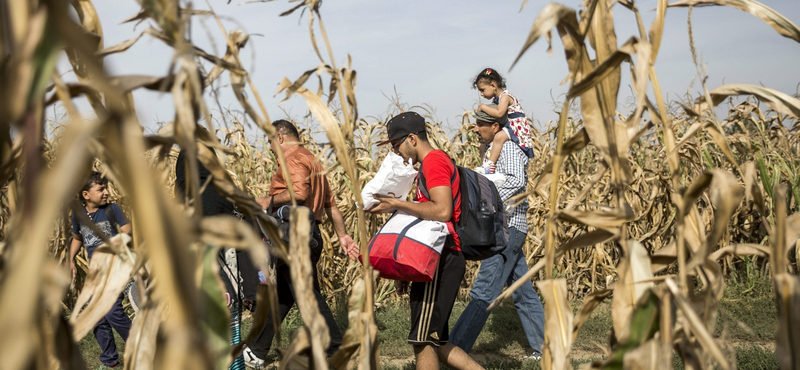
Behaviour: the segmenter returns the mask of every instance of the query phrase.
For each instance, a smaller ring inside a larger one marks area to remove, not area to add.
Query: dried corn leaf
[[[578,235],[560,246],[557,251],[557,255],[562,255],[568,251],[604,243],[608,242],[620,235],[617,233],[612,233],[604,229],[600,229]]]
[[[280,362],[279,370],[295,370],[318,369],[314,364],[310,363],[307,353],[312,344],[313,339],[307,326],[303,326],[298,328],[293,337],[290,344],[282,354],[282,358]]]
[[[52,318],[57,321],[55,330],[51,339],[55,348],[56,357],[58,360],[58,364],[62,370],[83,370],[87,368],[79,345],[72,340],[71,328],[64,313],[60,311],[55,311],[61,313]]]
[[[39,45],[46,46],[47,33],[46,32],[46,13],[43,9],[33,15],[28,23],[30,28],[24,34],[24,38],[13,55],[3,62],[8,64],[4,69],[9,72],[3,73],[3,83],[0,87],[0,116],[6,126],[8,121],[18,121],[28,108],[32,106],[33,99],[39,99],[39,95],[34,93],[34,76],[44,73],[42,62],[34,63],[34,57]],[[52,65],[49,72],[52,73]]]
[[[659,297],[649,288],[638,302],[629,319],[630,334],[624,342],[618,343],[614,351],[605,362],[600,364],[597,368],[604,369],[657,369],[668,368],[672,363],[669,347],[662,344],[656,344],[655,335],[660,329]]]
[[[343,342],[338,351],[330,358],[328,362],[332,369],[342,370],[352,368],[350,365],[352,356],[360,349],[360,355],[362,359],[360,368],[372,369],[377,368],[378,355],[377,340],[377,330],[372,313],[372,307],[367,307],[367,300],[365,294],[365,283],[364,279],[359,279],[355,283],[351,292],[350,300],[348,306],[348,328],[345,333],[343,338]],[[370,347],[361,347],[363,333],[370,333],[369,341]],[[367,366],[363,366],[366,362]]]
[[[157,344],[158,333],[165,313],[165,306],[156,302],[151,299],[145,298],[143,306],[137,313],[133,321],[128,341],[126,343],[126,348],[124,356],[124,370],[152,370],[155,359]]]
[[[573,316],[571,307],[567,298],[566,279],[551,279],[535,282],[539,289],[547,304],[545,306],[545,329],[547,333],[543,347],[543,367],[558,370],[572,368],[568,356],[572,344]]]
[[[751,200],[762,216],[766,216],[765,202],[763,192],[759,186],[758,177],[754,163],[751,161],[743,165],[743,170],[745,186],[745,200],[749,202]]]
[[[732,216],[738,207],[744,194],[744,190],[735,177],[728,172],[719,169],[715,169],[710,172],[713,177],[710,184],[711,202],[714,207],[714,222],[711,231],[702,247],[692,258],[686,267],[687,271],[691,271],[697,266],[703,265],[706,259],[716,248],[718,243],[722,237],[730,222]]]
[[[618,277],[614,290],[614,295],[612,303],[612,319],[614,332],[618,342],[625,342],[628,338],[630,330],[630,318],[637,303],[649,290],[653,285],[652,281],[653,275],[651,268],[649,254],[639,242],[632,240],[623,241],[623,254],[617,267]]]
[[[589,318],[594,310],[607,298],[612,294],[612,290],[608,289],[605,289],[596,291],[586,296],[583,300],[575,318],[572,334],[572,340],[573,342],[577,340],[580,330]]]
[[[352,59],[350,55],[348,55],[348,66],[340,70],[342,78],[341,82],[345,93],[347,103],[350,105],[352,112],[352,116],[349,122],[354,123],[358,121],[358,115],[357,102],[355,97],[356,77],[356,71],[352,69]],[[352,132],[352,128],[348,131]]]
[[[626,206],[623,210],[614,209],[610,211],[590,211],[564,210],[558,213],[557,218],[576,224],[581,224],[605,230],[613,234],[618,234],[619,229],[622,225],[635,219],[635,215],[630,207]]]
[[[708,260],[717,261],[729,255],[738,256],[756,256],[768,258],[771,256],[771,250],[767,247],[755,244],[730,244],[711,253],[708,257]]]
[[[102,245],[96,250],[90,263],[86,281],[75,305],[77,311],[87,304],[83,310],[74,313],[70,318],[70,323],[73,327],[73,340],[79,341],[110,311],[130,279],[135,260],[127,253],[112,252],[110,248],[124,248],[131,238],[129,235],[123,233],[109,239],[108,245]]]
[[[585,128],[581,128],[578,132],[565,142],[562,147],[562,152],[565,157],[570,155],[585,148],[588,144],[590,140]],[[550,185],[553,175],[553,169],[555,158],[554,156],[547,163],[541,172],[542,174],[538,179],[534,187],[536,189],[541,189]],[[571,206],[566,208],[572,208]]]
[[[785,231],[786,239],[786,245],[791,246],[795,245],[800,238],[800,213],[796,213],[786,218],[786,233]]]
[[[225,288],[220,278],[220,264],[218,260],[220,245],[206,244],[203,257],[201,278],[199,287],[202,293],[199,304],[204,308],[201,312],[201,320],[209,349],[216,360],[216,369],[225,368],[230,362],[228,357],[229,343],[229,334],[230,313],[226,304],[225,295]],[[231,282],[235,287],[239,282]]]
[[[649,60],[649,65],[654,65],[659,51],[663,33],[664,22],[668,0],[658,0],[656,10],[656,15],[651,25],[648,35],[651,48],[651,52]]]
[[[696,201],[704,192],[706,188],[710,185],[713,178],[711,173],[706,172],[692,181],[691,185],[689,187],[684,193],[681,201],[678,205],[679,211],[680,209],[679,217],[686,217],[693,208]]]
[[[797,329],[800,325],[800,283],[798,276],[785,273],[781,273],[774,276],[774,284],[775,288],[778,317],[777,333],[776,338],[776,354],[781,369],[796,369],[800,368],[800,333]]]
[[[632,55],[635,54],[639,44],[642,43],[638,38],[632,37],[619,49],[610,54],[607,58],[588,73],[584,75],[582,79],[571,86],[567,94],[567,98],[571,99],[581,95],[596,86],[607,77],[613,73],[619,73],[619,66],[623,61],[632,61]]]
[[[347,369],[352,356],[358,349],[360,345],[360,335],[363,330],[361,327],[361,315],[364,303],[364,280],[357,280],[352,288],[350,298],[348,305],[348,327],[343,337],[343,341],[339,349],[329,360],[329,364],[331,368],[339,370]]]
[[[672,264],[677,260],[677,254],[676,243],[673,242],[655,252],[651,257],[651,267],[653,272],[657,273],[668,267]]]
[[[680,7],[703,6],[713,5],[724,6],[730,6],[747,12],[759,18],[783,36],[794,40],[800,43],[800,29],[788,19],[774,10],[757,1],[751,0],[684,0],[670,4],[669,7]]]
[[[107,79],[108,83],[119,91],[125,93],[141,88],[156,91],[167,91],[172,89],[174,81],[173,76],[161,77],[138,75],[126,75]],[[102,88],[89,81],[85,82],[71,83],[65,85],[69,96],[74,98],[83,95],[99,94]],[[45,105],[47,106],[59,101],[60,97],[55,94],[46,101]],[[52,85],[47,89],[53,89]]]
[[[562,29],[576,36],[579,34],[575,10],[559,4],[553,3],[549,3],[540,11],[535,20],[527,39],[524,44],[522,49],[515,59],[510,68],[511,70],[528,48],[534,44],[542,35],[549,35],[551,29],[558,27],[563,39]],[[570,72],[574,69],[570,64]],[[548,36],[548,42],[551,40]]]
[[[282,102],[287,101],[298,89],[302,88],[312,74],[316,73],[319,75],[324,70],[330,68],[324,64],[320,64],[317,68],[306,71],[296,80],[292,82],[285,77],[283,79],[279,85],[275,95],[285,91],[285,96]]]
[[[126,51],[131,47],[141,38],[144,33],[140,33],[139,35],[133,38],[108,48],[103,49],[97,53],[97,56],[104,57],[109,55]]]
[[[659,339],[651,339],[642,344],[637,347],[625,352],[622,365],[622,369],[666,369],[672,366],[672,360],[670,346],[665,346]]]
[[[667,279],[665,282],[670,291],[679,310],[686,319],[686,329],[690,331],[701,345],[717,362],[722,369],[730,369],[731,367],[727,358],[706,328],[703,322],[694,310],[693,306],[685,295],[680,290],[675,282],[671,279]]]
[[[330,343],[330,337],[327,325],[319,310],[313,289],[314,267],[311,263],[309,244],[311,232],[311,226],[308,221],[310,209],[302,207],[296,207],[291,209],[290,218],[291,227],[290,232],[290,252],[293,257],[290,262],[291,277],[298,308],[305,324],[304,335],[298,334],[292,342],[299,341],[305,345],[304,341],[308,341],[315,369],[327,369],[326,351]],[[290,363],[291,357],[284,356],[283,362]]]
[[[17,333],[14,337],[7,336],[0,338],[0,358],[4,358],[4,366],[9,369],[22,369],[35,349],[36,336],[32,328],[38,327],[36,315],[39,302],[39,291],[43,278],[40,272],[47,258],[49,237],[52,231],[52,221],[62,212],[61,205],[66,204],[78,190],[77,182],[81,174],[82,165],[88,158],[86,146],[100,124],[96,120],[70,125],[64,133],[63,143],[57,155],[59,159],[49,171],[38,174],[32,171],[26,173],[38,186],[29,188],[34,192],[33,199],[47,199],[47,202],[23,203],[17,213],[11,218],[7,243],[12,246],[27,246],[26,253],[9,253],[6,247],[5,267],[0,286],[0,332]],[[27,217],[41,221],[28,224],[24,227],[16,226]],[[64,184],[76,184],[71,186]]]
[[[713,106],[717,105],[729,96],[746,95],[754,95],[758,97],[771,108],[781,113],[800,118],[800,100],[782,92],[760,86],[743,84],[728,84],[719,87],[709,92]],[[708,103],[704,98],[700,98],[695,104],[695,110],[702,111],[708,108]]]

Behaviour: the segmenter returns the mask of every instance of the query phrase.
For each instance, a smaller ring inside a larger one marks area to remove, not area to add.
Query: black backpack
[[[281,240],[288,245],[290,241],[289,235],[291,226],[290,219],[290,211],[293,206],[285,205],[280,207],[269,215],[277,222],[277,226],[281,233]],[[323,247],[324,246],[318,244],[313,236],[316,228],[317,228],[314,217],[314,213],[309,210],[309,224],[310,222],[312,236],[309,240],[309,245],[312,262],[320,259]],[[276,262],[278,266],[285,264],[284,260],[278,259]],[[266,242],[271,243],[267,235],[262,234],[264,237]],[[308,208],[303,206],[295,206],[298,208]],[[274,209],[270,204],[269,210]]]
[[[454,166],[460,177],[460,188],[461,210],[461,217],[459,222],[454,224],[456,232],[460,238],[462,252],[467,260],[482,260],[502,252],[507,245],[508,233],[503,205],[497,189],[493,182],[484,176],[472,170],[457,165],[453,162]],[[418,178],[420,190],[425,197],[430,199],[421,163]],[[455,182],[455,172],[451,180],[451,184]]]

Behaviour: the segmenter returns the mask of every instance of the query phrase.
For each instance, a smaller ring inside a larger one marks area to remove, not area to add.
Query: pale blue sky
[[[528,115],[541,124],[558,117],[553,111],[553,98],[560,102],[567,87],[559,85],[568,72],[559,41],[554,41],[552,58],[546,54],[546,40],[537,41],[509,74],[509,67],[521,48],[538,13],[547,2],[532,0],[519,12],[521,1],[328,1],[324,2],[321,11],[338,66],[342,66],[351,54],[358,76],[357,95],[360,116],[384,118],[391,103],[384,95],[392,95],[395,88],[405,103],[429,105],[435,109],[436,117],[455,128],[461,114],[478,103],[479,95],[471,86],[471,79],[484,67],[494,67],[507,78],[509,90],[519,98]],[[712,89],[724,83],[760,84],[790,94],[796,93],[800,77],[800,44],[781,36],[756,17],[736,9],[724,7],[706,7],[693,10],[693,23],[696,46],[708,72],[708,86]],[[293,14],[283,18],[278,15],[296,4],[285,1],[237,4],[240,0],[210,0],[228,30],[240,28],[254,35],[242,53],[242,59],[263,98],[271,119],[286,118],[278,105],[284,96],[273,96],[277,85],[284,76],[294,81],[303,71],[317,67],[319,62],[310,44],[307,15]],[[656,67],[664,92],[674,99],[690,91],[696,96],[701,87],[695,80],[696,72],[688,49],[687,10],[670,8],[667,12],[664,36]],[[173,52],[159,41],[145,36],[130,51],[106,57],[106,68],[114,75],[129,74],[166,75]],[[139,6],[135,0],[95,1],[103,27],[107,47],[131,38],[148,26],[119,23],[124,19],[137,13]],[[135,96],[140,122],[152,130],[158,121],[171,121],[174,113],[170,95],[138,91]],[[194,17],[192,40],[209,52],[222,56],[225,43],[213,18]],[[613,8],[619,44],[638,33],[631,12],[616,4]],[[796,24],[800,24],[800,0],[763,0],[764,4],[778,11]],[[220,100],[224,108],[239,109],[224,74]],[[296,119],[306,113],[303,98],[297,97],[281,105]],[[637,2],[647,28],[654,17],[655,0]],[[620,101],[624,102],[629,90],[627,78],[623,82]],[[59,66],[61,73],[70,68],[64,57]],[[576,9],[581,1],[571,0],[562,3]],[[195,9],[207,9],[206,2],[193,2]],[[307,86],[316,89],[316,80],[312,78]]]

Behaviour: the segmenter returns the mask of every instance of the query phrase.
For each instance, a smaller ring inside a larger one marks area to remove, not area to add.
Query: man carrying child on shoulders
[[[471,300],[454,326],[452,334],[454,344],[470,352],[489,315],[487,308],[500,294],[506,284],[510,285],[528,272],[527,260],[522,249],[525,241],[528,228],[526,217],[528,206],[528,200],[516,201],[510,199],[526,191],[528,158],[518,145],[509,140],[504,142],[501,148],[494,148],[492,144],[495,136],[501,131],[505,117],[495,118],[480,110],[476,114],[476,125],[473,131],[477,134],[481,142],[487,145],[487,159],[491,151],[500,150],[500,155],[496,165],[496,172],[505,176],[505,180],[498,188],[499,196],[506,206],[505,214],[509,233],[508,244],[503,252],[483,260],[470,292]],[[544,312],[538,296],[531,282],[527,282],[513,293],[514,302],[524,331],[532,352],[522,359],[539,360],[544,337]]]

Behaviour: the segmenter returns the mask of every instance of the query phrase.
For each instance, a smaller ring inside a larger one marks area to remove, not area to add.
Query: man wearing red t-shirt
[[[374,213],[389,212],[401,210],[421,219],[446,222],[451,235],[442,253],[433,281],[424,283],[416,282],[410,285],[410,297],[412,325],[408,340],[414,347],[417,369],[439,369],[439,361],[455,369],[484,369],[464,351],[450,343],[448,322],[465,270],[465,259],[460,249],[460,243],[454,229],[453,223],[460,220],[460,181],[457,171],[450,158],[445,152],[433,148],[428,141],[424,118],[413,112],[406,112],[393,117],[387,124],[388,140],[377,145],[391,144],[393,151],[407,161],[423,164],[422,169],[430,199],[425,198],[418,189],[415,202],[403,201],[388,197],[375,197],[382,202],[369,211]],[[407,292],[409,282],[396,281],[395,286],[399,294]]]

